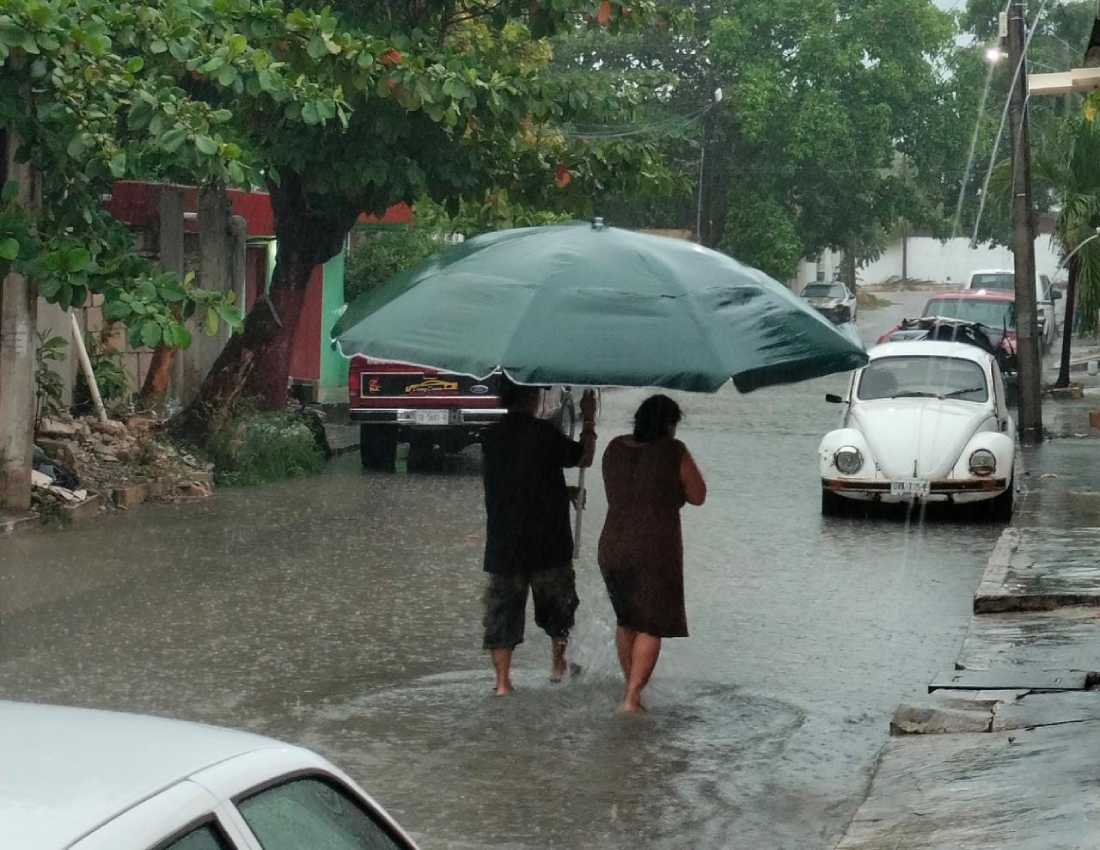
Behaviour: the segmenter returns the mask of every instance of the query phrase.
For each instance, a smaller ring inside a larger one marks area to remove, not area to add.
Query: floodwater
[[[577,569],[582,605],[571,651],[585,672],[560,687],[548,683],[549,642],[528,623],[528,642],[516,651],[518,694],[504,701],[490,697],[492,677],[479,643],[483,514],[476,450],[429,474],[399,476],[361,472],[354,456],[341,457],[321,477],[258,489],[226,491],[196,506],[152,506],[58,533],[15,536],[0,543],[0,697],[156,713],[255,730],[317,749],[356,776],[427,848],[830,848],[859,804],[896,704],[920,696],[928,680],[953,664],[969,617],[970,599],[1000,528],[947,521],[825,520],[820,516],[816,445],[840,416],[823,394],[844,391],[845,377],[742,395],[680,397],[687,415],[680,432],[711,485],[707,506],[684,511],[689,639],[666,642],[644,718],[615,715],[621,685],[612,645],[613,621],[593,557],[605,503],[596,479]],[[600,440],[624,431],[643,393],[623,391],[605,395]],[[868,340],[920,307],[926,295],[900,295],[899,305],[860,315],[860,331]]]

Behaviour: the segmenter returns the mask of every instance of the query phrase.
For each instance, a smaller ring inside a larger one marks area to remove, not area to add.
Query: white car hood
[[[881,471],[889,478],[917,478],[934,480],[946,478],[952,470],[965,446],[982,425],[995,416],[990,405],[962,401],[915,398],[911,399],[885,399],[860,403],[854,407],[851,424],[863,434]]]

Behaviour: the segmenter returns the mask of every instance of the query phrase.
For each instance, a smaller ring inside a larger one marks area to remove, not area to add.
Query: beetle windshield
[[[1014,302],[999,300],[985,300],[974,298],[937,298],[929,301],[922,314],[926,317],[934,316],[959,319],[979,323],[995,329],[1014,329],[1016,319]]]
[[[975,362],[958,358],[919,356],[901,356],[878,359],[865,368],[860,378],[858,398],[863,401],[890,398],[949,398],[980,403],[988,401],[989,393],[983,369]]]
[[[822,298],[845,299],[845,292],[843,286],[836,284],[809,284],[803,290],[801,295],[805,298]]]

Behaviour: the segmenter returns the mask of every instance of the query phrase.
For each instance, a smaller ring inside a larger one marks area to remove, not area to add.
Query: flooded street
[[[528,622],[528,642],[516,651],[518,694],[507,701],[491,698],[491,669],[480,647],[484,515],[476,449],[428,474],[400,476],[361,472],[357,457],[343,456],[321,477],[257,489],[223,490],[206,504],[144,507],[59,533],[14,536],[0,543],[0,697],[157,713],[254,730],[315,748],[350,772],[427,848],[829,848],[860,801],[894,708],[954,660],[969,616],[970,597],[1001,527],[960,522],[822,519],[816,449],[822,434],[836,426],[841,408],[824,403],[825,392],[845,392],[845,376],[749,394],[677,395],[687,414],[679,435],[694,453],[711,489],[707,505],[683,512],[689,639],[668,641],[649,694],[648,717],[615,716],[621,681],[612,643],[614,622],[594,559],[605,503],[596,474],[577,571],[581,604],[571,652],[584,674],[560,687],[548,683],[549,641]],[[903,315],[918,314],[927,294],[888,295],[896,305],[860,314],[860,334],[870,342]],[[605,393],[599,442],[626,431],[642,391]]]

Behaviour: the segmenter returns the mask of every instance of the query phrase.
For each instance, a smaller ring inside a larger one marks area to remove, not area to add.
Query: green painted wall
[[[323,294],[321,312],[320,369],[320,385],[318,389],[318,400],[323,403],[340,403],[348,401],[347,388],[349,361],[332,348],[330,341],[330,332],[340,315],[345,304],[344,290],[345,276],[345,256],[342,252],[330,260],[323,266]]]

